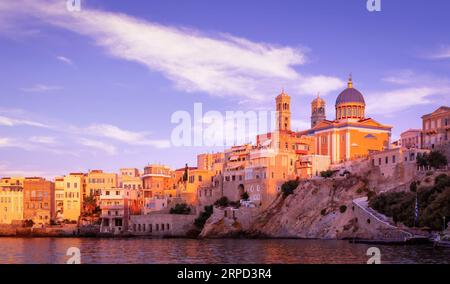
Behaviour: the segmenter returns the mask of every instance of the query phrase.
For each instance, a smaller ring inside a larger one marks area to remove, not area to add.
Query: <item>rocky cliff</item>
[[[401,170],[397,171],[403,176],[397,174],[389,178],[381,176],[379,170],[370,166],[367,162],[357,164],[360,168],[351,168],[353,174],[342,176],[338,174],[334,178],[302,180],[294,193],[285,197],[281,193],[267,209],[252,217],[250,222],[241,218],[235,218],[231,221],[216,213],[207,222],[200,236],[204,238],[237,236],[245,235],[249,237],[298,238],[319,238],[328,239],[361,238],[369,239],[380,237],[374,235],[374,225],[366,222],[368,218],[364,217],[364,221],[359,219],[352,200],[365,196],[377,194],[381,191],[390,190],[405,190],[407,184]],[[250,225],[241,225],[245,223],[250,223]]]
[[[368,237],[367,232],[360,228],[352,213],[352,200],[368,194],[365,182],[356,176],[350,176],[347,178],[324,180],[314,180],[302,181],[294,193],[286,197],[280,195],[274,203],[257,218],[248,232],[250,236],[283,237],[306,238],[321,238],[330,239],[352,237],[359,237],[364,238]]]

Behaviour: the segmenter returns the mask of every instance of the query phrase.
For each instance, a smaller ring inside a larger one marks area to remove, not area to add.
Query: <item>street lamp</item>
[[[445,231],[446,221],[445,223],[446,219],[446,216],[441,217],[443,218],[443,231]]]

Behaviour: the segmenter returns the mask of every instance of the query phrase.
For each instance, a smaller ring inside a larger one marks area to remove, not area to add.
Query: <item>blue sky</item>
[[[186,162],[194,165],[196,153],[221,149],[204,147],[175,147],[169,143],[174,126],[170,116],[179,109],[193,113],[194,102],[202,102],[204,111],[255,110],[272,110],[275,96],[283,89],[292,97],[294,128],[305,129],[309,125],[310,102],[319,91],[327,103],[327,117],[332,120],[334,113],[334,101],[345,85],[349,72],[353,75],[354,86],[365,95],[368,116],[380,122],[392,125],[394,138],[407,128],[421,128],[420,116],[450,102],[450,25],[448,1],[382,1],[382,11],[370,13],[366,8],[366,0],[306,1],[270,1],[266,0],[226,1],[156,1],[82,0],[81,12],[69,12],[63,0],[39,1],[0,1],[0,176],[19,175],[39,175],[50,176],[99,168],[112,172],[121,167],[142,167],[149,163],[162,163],[181,168]]]

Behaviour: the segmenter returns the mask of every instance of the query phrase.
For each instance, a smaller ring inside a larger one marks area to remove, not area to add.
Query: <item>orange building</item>
[[[391,126],[382,124],[371,118],[365,118],[365,101],[363,96],[355,87],[354,89],[351,77],[348,82],[348,87],[337,96],[335,107],[336,115],[334,120],[323,120],[316,123],[314,127],[308,130],[298,133],[316,137],[315,146],[314,146],[316,154],[330,156],[332,163],[339,163],[344,161],[367,156],[372,151],[380,151],[389,148],[391,135]]]
[[[50,224],[51,219],[53,219],[55,213],[54,204],[54,183],[46,180],[42,178],[27,178],[24,180],[23,199],[23,216],[24,220],[32,220],[36,224]]]

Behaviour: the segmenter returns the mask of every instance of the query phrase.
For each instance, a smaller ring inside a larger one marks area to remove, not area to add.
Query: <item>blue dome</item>
[[[351,87],[346,89],[340,93],[336,100],[336,106],[341,104],[348,103],[361,103],[365,105],[365,101],[363,95],[356,89]]]

